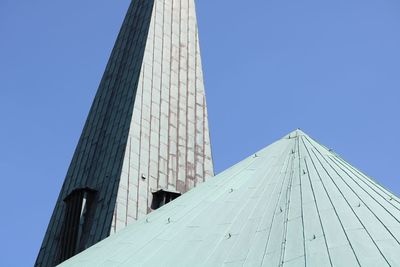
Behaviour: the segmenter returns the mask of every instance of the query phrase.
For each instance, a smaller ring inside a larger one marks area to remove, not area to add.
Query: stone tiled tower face
[[[213,172],[205,97],[194,0],[133,0],[130,6],[93,103],[62,188],[52,216],[35,265],[40,266],[53,266],[103,239],[151,211],[152,193],[160,189],[168,191],[183,193],[212,176]]]

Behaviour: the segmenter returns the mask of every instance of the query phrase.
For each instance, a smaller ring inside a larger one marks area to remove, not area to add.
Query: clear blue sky
[[[219,172],[298,127],[333,149],[347,160],[400,196],[400,145],[398,139],[400,127],[400,2],[396,0],[249,0],[197,0],[201,44],[206,85],[215,168]],[[130,0],[73,0],[65,1],[43,0],[0,0],[0,213],[0,266],[14,267],[31,266],[35,259],[68,166],[118,31]]]

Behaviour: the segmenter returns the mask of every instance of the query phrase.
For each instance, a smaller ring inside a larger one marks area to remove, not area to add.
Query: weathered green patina
[[[400,266],[400,200],[373,180],[298,129],[273,144],[251,156],[141,220],[63,263],[62,267],[77,266],[214,266],[341,266],[345,267],[360,266]]]

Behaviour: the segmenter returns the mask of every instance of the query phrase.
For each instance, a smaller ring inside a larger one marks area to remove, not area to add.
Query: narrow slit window
[[[90,228],[90,216],[93,212],[93,207],[96,191],[87,188],[74,190],[67,198],[64,199],[65,211],[64,221],[60,238],[59,263],[60,263],[72,257],[84,249],[82,246],[82,241],[85,231]]]

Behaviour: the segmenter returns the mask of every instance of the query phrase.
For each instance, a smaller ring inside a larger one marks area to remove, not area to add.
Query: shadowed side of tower
[[[130,222],[142,217],[152,210],[153,196],[164,197],[163,202],[185,192],[213,175],[213,168],[211,154],[207,115],[194,0],[136,0],[131,3],[90,111],[58,199],[37,259],[35,266],[52,266],[67,259],[124,227]]]

